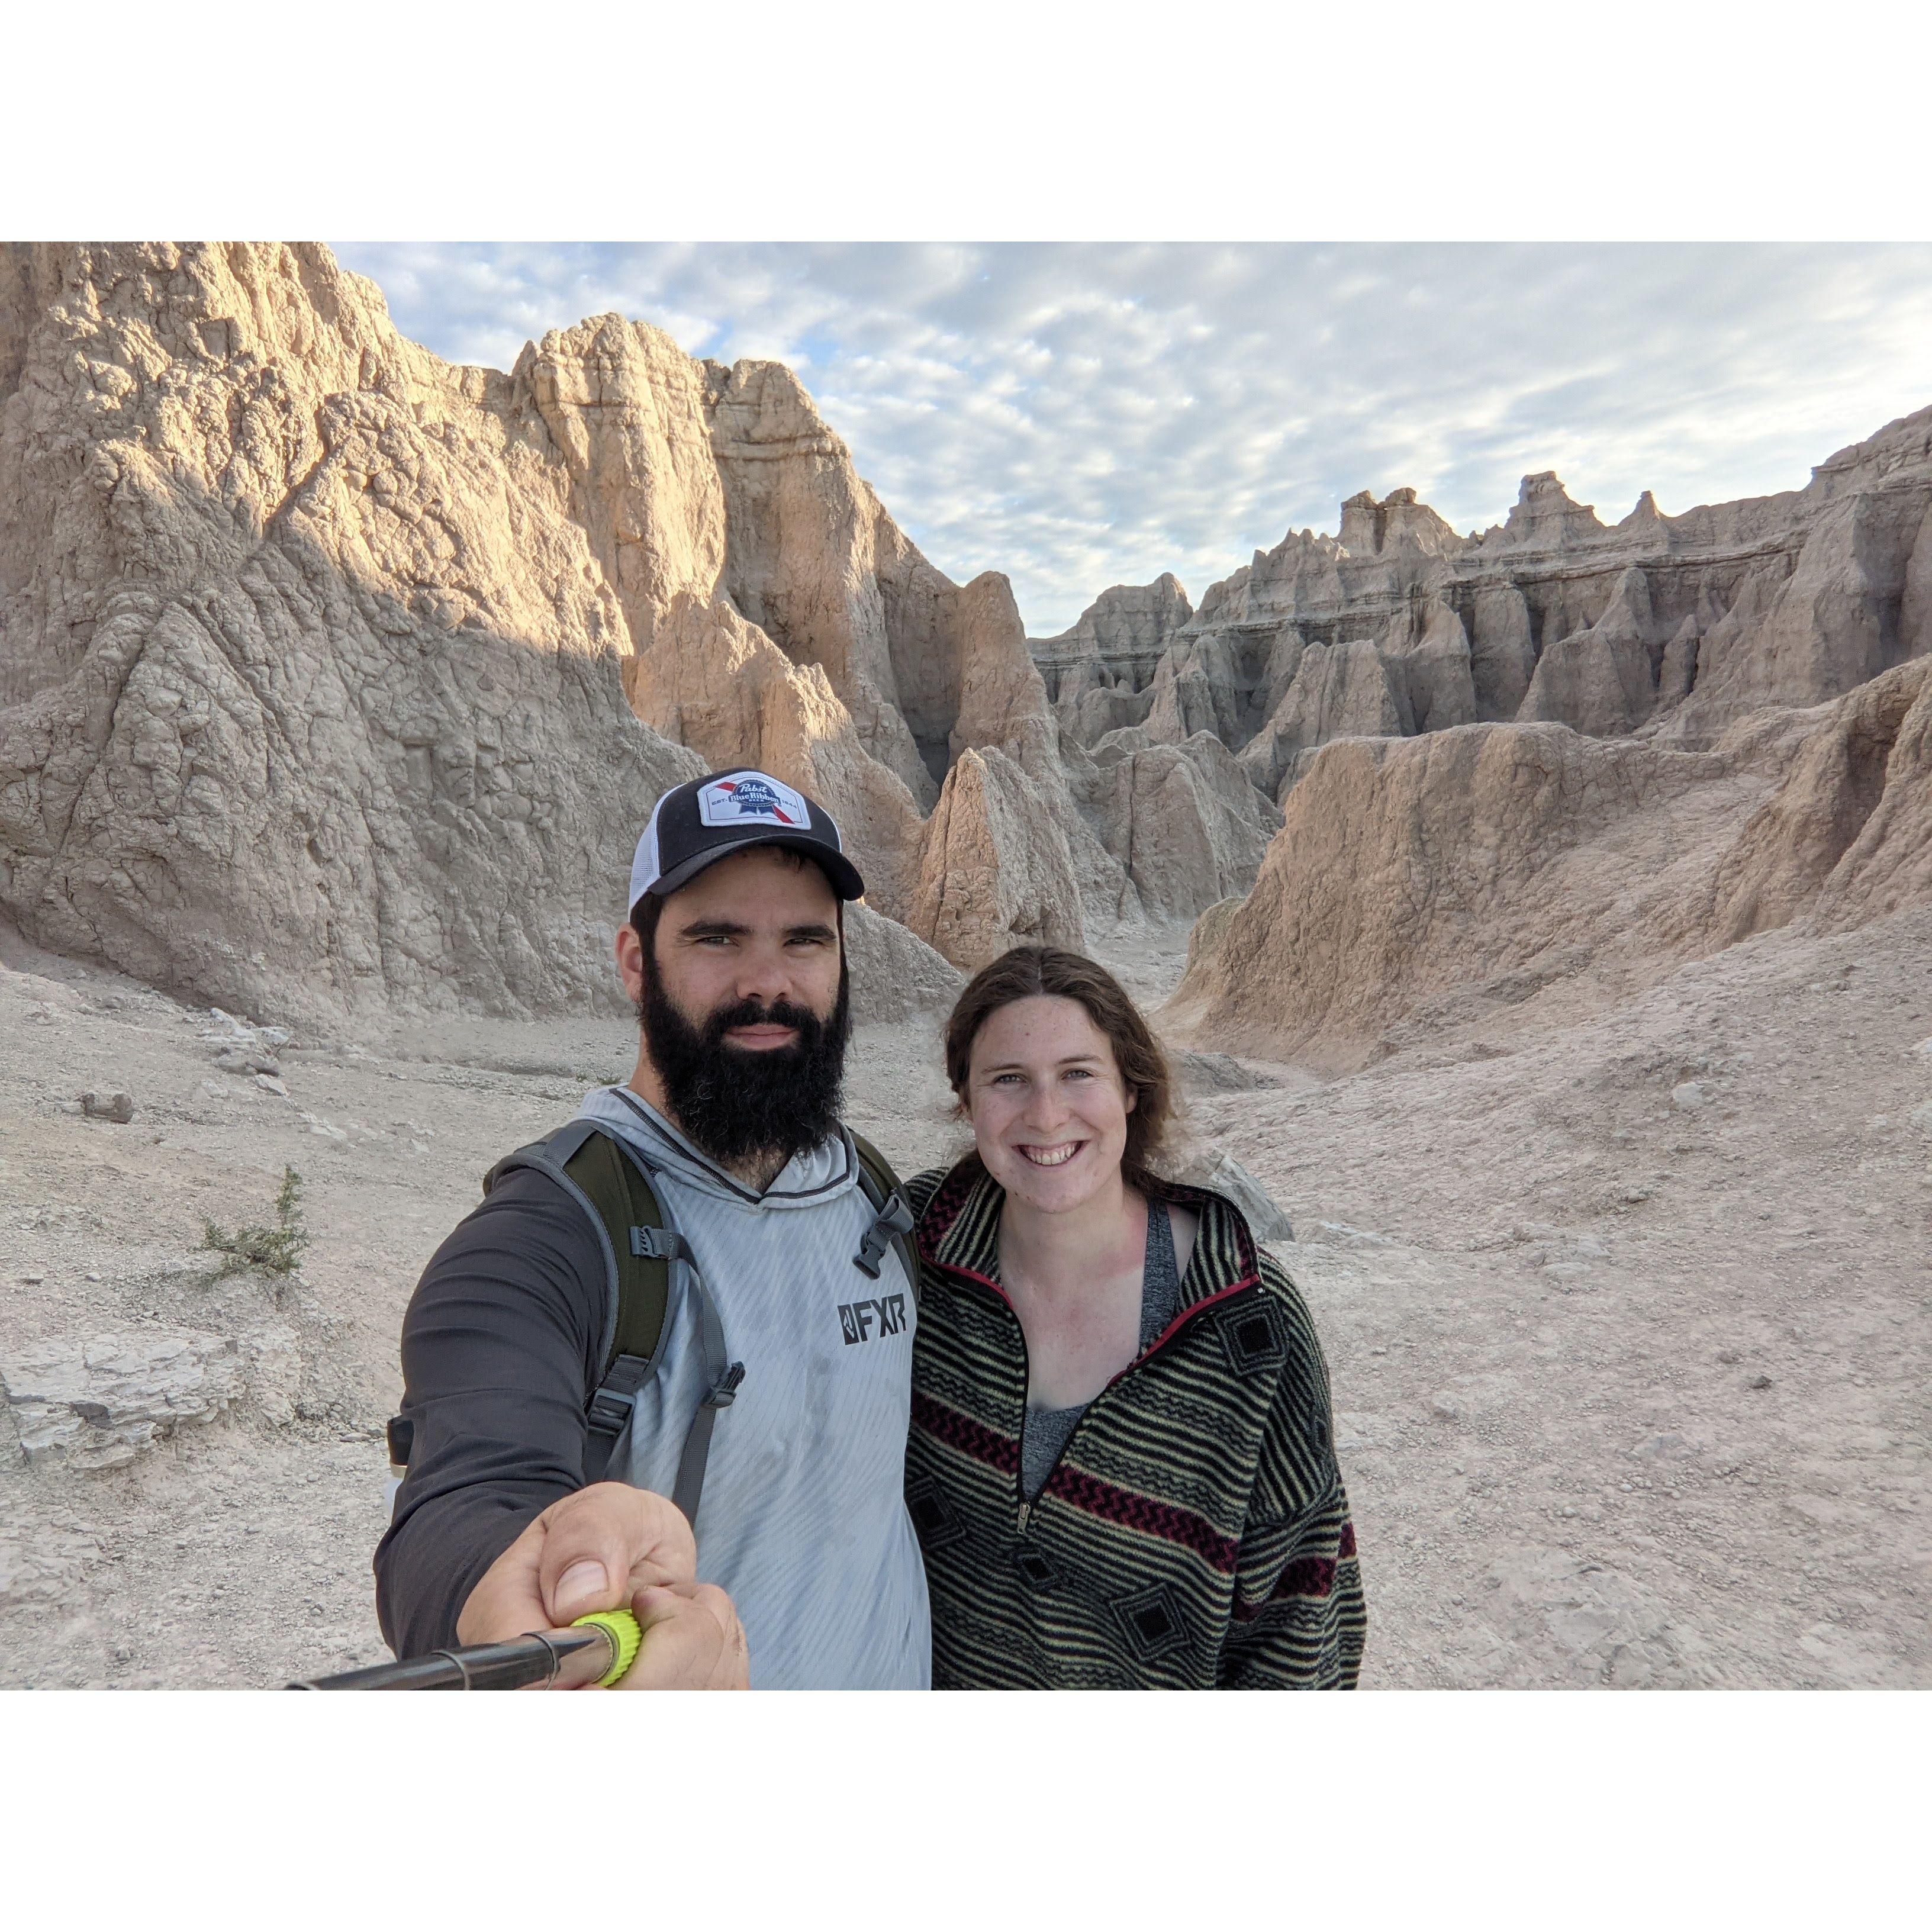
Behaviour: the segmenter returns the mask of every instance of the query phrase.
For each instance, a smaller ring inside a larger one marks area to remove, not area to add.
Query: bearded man
[[[849,1015],[842,908],[864,890],[828,813],[769,774],[741,769],[691,782],[662,797],[638,846],[616,962],[640,1020],[640,1052],[628,1084],[594,1090],[560,1145],[580,1145],[594,1127],[646,1177],[668,1231],[631,1228],[634,1251],[672,1256],[659,1338],[613,1373],[617,1243],[558,1166],[513,1157],[425,1269],[405,1318],[402,1343],[407,1470],[375,1560],[380,1618],[398,1655],[506,1639],[628,1604],[646,1632],[625,1687],[927,1688],[931,1646],[924,1572],[902,1495],[915,1304],[911,1282],[851,1136],[837,1118]]]

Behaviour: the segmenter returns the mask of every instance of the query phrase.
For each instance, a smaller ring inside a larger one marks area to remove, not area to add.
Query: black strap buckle
[[[633,1226],[630,1230],[630,1250],[634,1256],[644,1258],[688,1261],[691,1258],[688,1245],[681,1234],[669,1228]]]
[[[901,1195],[896,1192],[890,1196],[862,1238],[860,1250],[854,1257],[854,1264],[870,1278],[876,1280],[880,1276],[883,1257],[895,1238],[910,1234],[915,1223],[911,1211]]]
[[[734,1400],[736,1391],[745,1377],[745,1366],[741,1361],[729,1364],[701,1405],[712,1408],[721,1408],[730,1406]]]
[[[588,1426],[592,1431],[614,1436],[620,1434],[633,1412],[631,1397],[605,1386],[598,1388],[589,1404],[586,1413]]]
[[[614,1436],[621,1433],[632,1414],[632,1398],[644,1384],[651,1366],[646,1358],[629,1354],[619,1355],[586,1406],[586,1420],[592,1431]]]

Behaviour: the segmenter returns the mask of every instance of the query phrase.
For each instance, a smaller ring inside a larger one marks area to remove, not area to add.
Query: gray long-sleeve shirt
[[[929,1630],[924,1574],[902,1492],[915,1300],[896,1256],[888,1252],[878,1281],[860,1274],[852,1259],[873,1216],[844,1136],[794,1161],[760,1196],[718,1168],[625,1088],[593,1093],[582,1111],[644,1150],[719,1309],[730,1355],[747,1368],[736,1400],[717,1420],[698,1523],[698,1576],[730,1592],[747,1629],[754,1685],[775,1688],[924,1688],[929,1680]],[[538,1510],[582,1484],[585,1402],[598,1376],[609,1309],[601,1250],[583,1211],[540,1174],[513,1171],[453,1233],[426,1269],[404,1324],[404,1411],[416,1424],[410,1468],[375,1562],[384,1634],[402,1655],[450,1643],[460,1606],[488,1566]],[[694,1306],[677,1270],[667,1319],[666,1372],[646,1394],[610,1472],[667,1493],[704,1380]]]

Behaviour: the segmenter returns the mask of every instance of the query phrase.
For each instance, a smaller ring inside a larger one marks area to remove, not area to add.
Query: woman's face
[[[1076,1208],[1118,1174],[1133,1098],[1125,1090],[1109,1042],[1079,1002],[1068,998],[1039,994],[1010,1003],[995,1010],[980,1028],[972,1047],[965,1102],[981,1160],[1010,1196],[1044,1212]]]

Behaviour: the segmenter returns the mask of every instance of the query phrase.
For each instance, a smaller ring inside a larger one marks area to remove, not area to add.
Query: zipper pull
[[[1019,1504],[1018,1515],[1018,1530],[1022,1535],[1027,1530],[1033,1505],[1030,1502],[1023,1498]]]

